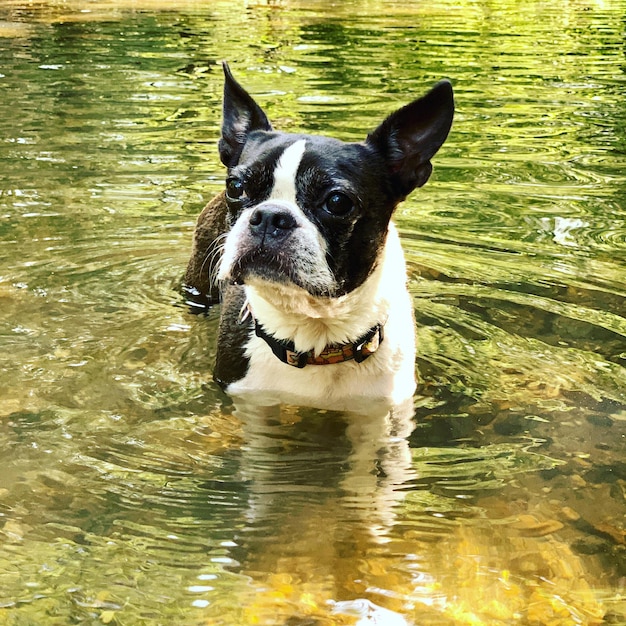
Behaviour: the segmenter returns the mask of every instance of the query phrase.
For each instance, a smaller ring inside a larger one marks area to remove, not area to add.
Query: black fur
[[[224,290],[218,335],[218,349],[214,374],[214,380],[224,388],[229,384],[244,377],[248,368],[248,360],[244,352],[244,347],[248,340],[253,328],[252,319],[248,316],[244,318],[241,313],[245,302],[245,295],[243,287],[238,285],[228,285]]]

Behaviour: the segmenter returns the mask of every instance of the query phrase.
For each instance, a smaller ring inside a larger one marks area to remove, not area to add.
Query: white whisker
[[[217,276],[219,271],[220,262],[223,255],[227,233],[223,233],[213,241],[206,254],[201,266],[200,273],[204,272],[206,267],[210,286],[214,286],[218,285],[218,280]]]

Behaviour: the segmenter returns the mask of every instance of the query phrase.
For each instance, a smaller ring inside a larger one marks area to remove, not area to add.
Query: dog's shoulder
[[[249,340],[253,324],[251,316],[246,316],[244,309],[246,305],[246,297],[244,287],[237,285],[227,285],[222,292],[222,305],[218,335],[218,349],[214,374],[214,380],[223,387],[243,378],[248,371],[249,361],[245,353],[245,348]]]
[[[219,248],[222,238],[228,230],[228,206],[223,191],[208,202],[198,217],[195,228],[193,238],[192,252],[183,281],[183,289],[189,302],[193,306],[203,309],[220,301],[220,291],[215,277],[216,267],[220,257]]]

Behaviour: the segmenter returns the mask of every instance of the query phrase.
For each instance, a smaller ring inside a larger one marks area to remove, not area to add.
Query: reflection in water
[[[624,2],[528,2],[523,11],[511,0],[333,3],[325,0],[233,3],[98,0],[57,2],[5,0],[0,8],[0,159],[0,514],[0,624],[340,625],[347,624],[475,625],[624,623],[626,451],[625,184]],[[377,120],[443,76],[451,77],[458,95],[459,115],[429,184],[400,208],[397,218],[407,255],[417,320],[419,392],[408,416],[368,418],[288,408],[261,413],[251,407],[234,408],[210,380],[218,311],[191,317],[175,291],[189,253],[193,222],[201,207],[224,183],[215,145],[219,127],[221,75],[213,69],[217,59],[228,58],[279,127],[360,140]]]
[[[404,495],[403,486],[412,475],[410,453],[406,437],[412,429],[412,405],[398,408],[390,414],[359,415],[275,407],[261,409],[248,405],[237,410],[244,425],[245,446],[242,461],[242,478],[249,481],[250,489],[246,526],[238,533],[236,555],[240,572],[251,576],[258,587],[253,602],[244,610],[250,623],[268,621],[284,614],[284,619],[303,613],[322,616],[326,605],[334,605],[333,613],[356,611],[370,594],[364,581],[355,579],[355,566],[359,572],[372,554],[383,552],[399,504]],[[374,614],[386,615],[385,610],[369,600],[364,606]],[[335,599],[349,599],[335,604]],[[267,585],[270,593],[262,592]]]

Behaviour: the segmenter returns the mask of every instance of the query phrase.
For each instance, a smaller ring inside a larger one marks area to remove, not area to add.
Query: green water
[[[86,624],[144,625],[394,625],[626,624],[626,2],[619,0],[528,1],[513,0],[194,2],[121,1],[7,2],[0,7],[0,624],[15,626]],[[446,75],[454,83],[458,110],[452,133],[436,159],[434,176],[396,214],[407,256],[418,327],[416,428],[407,439],[390,439],[371,422],[345,423],[344,416],[285,407],[271,415],[233,415],[233,406],[211,380],[217,312],[193,317],[176,291],[189,254],[195,216],[224,181],[217,154],[222,78],[216,62],[224,57],[279,128],[361,139],[385,116]]]

